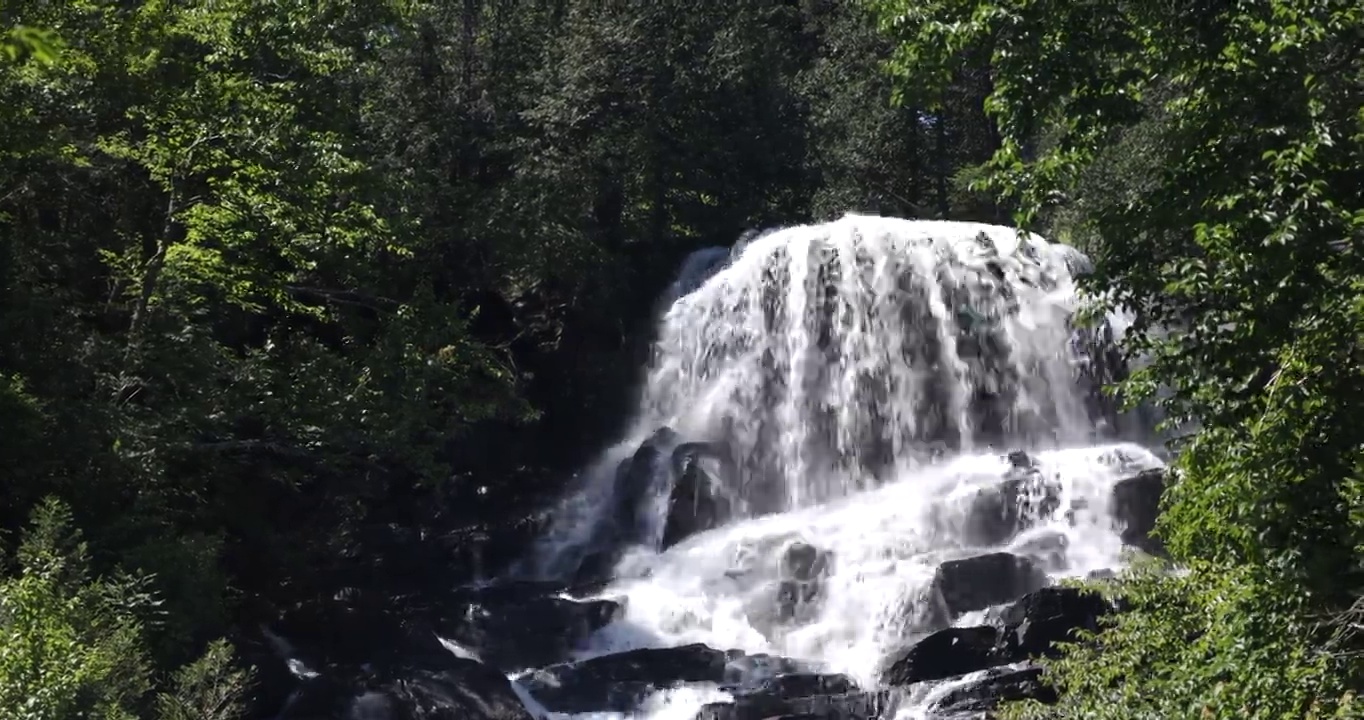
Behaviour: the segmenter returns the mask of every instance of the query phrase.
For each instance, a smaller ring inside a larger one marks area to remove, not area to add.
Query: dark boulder
[[[323,718],[366,717],[378,716],[399,720],[533,720],[532,716],[523,704],[504,675],[489,666],[446,653],[446,657],[425,666],[375,667],[329,667],[319,676],[305,681],[278,716],[278,720],[319,720]]]
[[[781,573],[783,578],[805,582],[813,581],[826,576],[830,569],[830,554],[804,541],[796,541],[787,546],[780,561]]]
[[[267,716],[281,720],[318,720],[324,718],[344,718],[349,714],[352,706],[367,691],[366,684],[362,679],[345,679],[324,675],[307,679],[297,686],[278,713],[272,713]]]
[[[1034,469],[1037,463],[1025,451],[1019,450],[1009,452],[1006,456],[1011,468],[1025,471]]]
[[[670,453],[679,440],[677,433],[666,426],[660,428],[642,442],[632,455],[617,465],[606,512],[586,544],[587,551],[581,558],[572,574],[574,586],[581,589],[600,589],[612,579],[611,574],[627,546],[645,541],[641,510],[652,489],[658,488],[671,477]]]
[[[1114,519],[1120,528],[1121,538],[1124,543],[1153,555],[1163,555],[1164,549],[1163,544],[1151,535],[1159,515],[1159,507],[1166,480],[1166,470],[1157,468],[1143,471],[1135,476],[1124,479],[1115,484],[1112,492],[1111,511]]]
[[[905,686],[920,682],[954,677],[1009,662],[998,650],[1001,634],[999,629],[987,626],[982,627],[948,628],[935,632],[902,652],[890,662],[882,673],[882,683],[893,686]]]
[[[710,704],[702,710],[698,717],[747,719],[752,718],[788,717],[809,714],[818,717],[840,717],[835,713],[839,709],[852,709],[867,705],[864,695],[850,679],[843,675],[830,675],[808,672],[780,674],[766,679],[755,688],[745,691],[731,688],[735,698],[734,702]],[[832,697],[839,697],[838,701],[818,701],[813,699]],[[819,708],[826,710],[826,714],[816,714]],[[843,717],[858,717],[854,714]]]
[[[502,574],[518,560],[524,557],[549,524],[549,511],[514,513],[510,511],[490,515],[493,519],[460,526],[437,535],[434,543],[426,542],[420,543],[441,548],[450,559],[406,572],[411,576],[419,578],[431,577],[433,568],[455,567],[462,570],[454,582],[470,582]],[[448,582],[453,578],[443,577]],[[391,588],[392,584],[382,585]]]
[[[961,528],[961,540],[969,545],[986,547],[1003,544],[1019,533],[1051,518],[1060,507],[1061,485],[1057,482],[1049,481],[1031,465],[1031,459],[1020,453],[1012,453],[1009,460],[1014,463],[1005,479],[996,486],[980,490],[970,501]]]
[[[678,436],[671,428],[662,427],[642,443],[633,455],[618,465],[613,487],[610,526],[606,529],[608,545],[640,541],[639,511],[641,505],[649,490],[657,485],[660,477],[666,476],[669,471],[671,448],[677,444]]]
[[[353,588],[340,589],[331,597],[302,603],[286,612],[268,628],[268,632],[290,646],[290,652],[307,667],[318,668],[333,665],[357,665],[365,663],[404,663],[413,654],[423,658],[442,657],[451,654],[439,643],[428,613],[407,598],[391,598],[380,592]]]
[[[793,537],[785,537],[772,542],[765,541],[753,547],[749,557],[730,575],[736,579],[743,578],[757,571],[756,565],[771,562],[768,558],[777,556],[777,575],[775,583],[769,583],[765,574],[760,581],[763,585],[745,602],[745,612],[751,625],[769,637],[782,625],[809,619],[818,611],[824,581],[833,570],[834,557],[832,553]]]
[[[733,461],[731,448],[725,442],[684,442],[676,445],[671,454],[672,471],[675,475],[680,476],[684,473],[688,464],[700,458],[708,458],[719,464],[719,479],[726,482],[737,482],[738,472],[737,467]]]
[[[730,519],[733,514],[733,504],[720,481],[704,470],[698,456],[694,453],[687,456],[670,493],[666,520],[660,547],[666,549],[697,533],[717,527]]]
[[[777,618],[785,622],[801,616],[812,610],[819,596],[823,581],[832,571],[833,555],[804,541],[796,541],[787,546],[780,559],[779,572],[780,577],[777,593]]]
[[[442,635],[476,653],[483,661],[507,672],[562,662],[590,635],[616,618],[623,609],[619,603],[608,600],[577,600],[557,595],[541,595],[535,592],[535,585],[509,588],[491,587],[468,591],[460,614],[441,623]]]
[[[820,695],[839,695],[858,691],[858,687],[848,676],[841,674],[826,674],[807,672],[781,673],[763,681],[754,694],[766,695],[790,699]]]
[[[522,685],[550,711],[572,713],[603,711],[630,712],[651,691],[689,683],[709,682],[719,684],[726,680],[727,664],[743,656],[741,651],[720,651],[699,643],[678,647],[641,649],[601,656],[578,662],[558,664],[531,672],[522,678]]]
[[[613,546],[592,551],[587,554],[579,561],[578,566],[572,575],[573,586],[585,592],[594,592],[606,587],[613,578],[612,574],[620,558],[621,546]]]
[[[393,709],[392,720],[530,720],[534,718],[518,697],[505,677],[485,666],[477,673],[426,673],[404,678],[388,686],[386,694]]]
[[[241,661],[245,665],[254,668],[254,686],[250,705],[247,713],[247,717],[273,717],[298,688],[299,678],[290,668],[292,658],[286,657],[289,653],[283,648],[272,647],[273,643],[268,638],[243,633],[240,637],[234,639],[234,646]]]
[[[1018,541],[1009,548],[1010,552],[1029,559],[1046,572],[1056,572],[1068,568],[1069,539],[1064,533],[1049,531],[1043,531],[1024,540]]]
[[[1009,661],[1040,656],[1053,656],[1059,643],[1075,640],[1077,630],[1097,631],[1101,618],[1115,610],[1114,605],[1094,591],[1068,587],[1048,587],[1033,592],[997,612],[996,619],[1004,627],[1001,642]]]
[[[1030,560],[1009,553],[997,552],[944,562],[937,569],[929,587],[928,601],[935,604],[948,622],[968,612],[981,610],[1017,599],[1030,592],[1046,586],[1049,581],[1045,573]]]
[[[400,677],[409,672],[441,670],[456,658],[441,642],[432,620],[434,600],[399,596],[347,586],[330,596],[297,604],[263,629],[259,640],[245,645],[255,656],[266,684],[254,702],[254,711],[261,716],[274,716],[290,696],[289,705],[306,707],[340,700],[347,693],[380,682],[373,677]],[[291,717],[317,717],[304,714]]]
[[[1035,667],[993,669],[984,676],[952,689],[936,700],[930,708],[930,712],[941,716],[954,717],[969,714],[986,714],[996,709],[1002,703],[1032,699],[1045,704],[1055,704],[1058,699],[1055,689],[1044,682],[1041,668]]]
[[[779,676],[808,674],[812,672],[811,667],[806,663],[789,658],[763,653],[742,654],[729,660],[726,664],[723,685],[738,691],[743,688],[761,684]]]
[[[992,625],[976,627],[953,627],[934,632],[891,658],[882,672],[882,683],[893,686],[905,686],[920,682],[945,679],[1043,656],[1054,656],[1059,643],[1074,640],[1078,630],[1097,630],[1101,617],[1115,610],[1113,605],[1096,593],[1075,588],[1049,587],[1032,592],[1013,603],[990,611],[987,615]]]
[[[503,579],[492,583],[465,586],[454,589],[451,594],[454,606],[468,603],[499,606],[517,604],[539,597],[545,597],[574,592],[573,585],[562,581],[552,580]]]
[[[713,703],[703,706],[695,720],[772,720],[778,718],[789,720],[804,719],[835,720],[880,720],[894,717],[898,708],[899,695],[886,691],[873,692],[854,692],[831,695],[817,695],[795,698],[782,698],[777,696],[756,694],[736,697],[734,703]]]
[[[502,671],[561,660],[575,644],[612,619],[621,607],[610,600],[578,601],[559,596],[563,589],[560,583],[504,582],[487,586],[446,591],[442,597],[394,598],[356,588],[344,588],[329,599],[300,605],[283,615],[256,646],[273,647],[276,657],[261,665],[289,683],[276,680],[259,706],[262,716],[273,715],[283,705],[287,708],[281,718],[345,717],[355,702],[391,718],[528,718]],[[444,637],[469,649],[489,664],[458,657],[440,641]],[[300,669],[296,676],[285,677],[291,664]],[[286,704],[280,696],[293,694]]]

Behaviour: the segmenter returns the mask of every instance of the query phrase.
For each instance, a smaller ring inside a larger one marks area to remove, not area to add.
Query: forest
[[[736,0],[722,3],[463,0],[141,2],[9,0],[0,9],[0,704],[24,718],[141,717],[187,720],[255,717],[265,676],[260,625],[350,591],[398,607],[430,588],[495,574],[540,528],[547,500],[617,432],[634,394],[660,295],[688,253],[758,230],[863,213],[1018,224],[1083,249],[1095,262],[1087,289],[1135,314],[1128,350],[1155,359],[1114,390],[1130,402],[1161,396],[1173,421],[1197,420],[1198,432],[1183,439],[1158,530],[1180,575],[1139,565],[1115,585],[1131,605],[1098,637],[1046,663],[1061,702],[1010,706],[1016,718],[1364,717],[1364,414],[1364,7],[1355,0],[1220,0],[1203,3],[1066,0]]]

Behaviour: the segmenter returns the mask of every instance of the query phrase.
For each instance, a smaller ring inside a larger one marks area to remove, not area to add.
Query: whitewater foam
[[[969,501],[976,491],[994,486],[1007,471],[1007,461],[996,455],[971,455],[912,473],[895,482],[827,505],[743,521],[696,536],[662,553],[639,547],[617,566],[617,579],[605,593],[628,598],[625,619],[602,630],[583,658],[642,646],[663,647],[699,642],[713,646],[816,660],[828,671],[846,673],[863,686],[873,686],[885,653],[903,645],[912,602],[926,586],[939,562],[996,549],[1021,549],[1037,537],[1060,537],[1066,550],[1066,565],[1052,571],[1054,577],[1080,577],[1120,562],[1122,546],[1111,526],[1107,507],[1113,483],[1140,469],[1159,466],[1159,459],[1135,445],[1116,445],[1037,453],[1039,472],[1059,482],[1061,506],[1078,509],[1068,516],[1062,512],[999,548],[970,548],[957,541],[954,530],[969,511]],[[802,541],[831,554],[833,570],[822,583],[822,600],[815,616],[784,624],[758,609],[770,604],[781,579],[778,567],[783,548]]]

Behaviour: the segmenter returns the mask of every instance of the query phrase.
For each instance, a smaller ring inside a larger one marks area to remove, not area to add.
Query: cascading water
[[[872,688],[888,653],[919,631],[931,609],[925,590],[941,562],[1002,548],[1034,560],[1053,577],[1118,566],[1123,545],[1107,511],[1114,482],[1161,463],[1152,453],[1117,436],[1113,415],[1093,390],[1115,369],[1110,346],[1083,342],[1071,319],[1078,303],[1072,273],[1087,262],[1077,251],[999,226],[849,215],[835,222],[785,229],[756,238],[730,258],[713,251],[689,266],[663,319],[637,417],[626,439],[580,478],[581,485],[561,506],[528,569],[543,576],[568,576],[608,557],[611,581],[601,593],[626,599],[626,616],[596,633],[584,655],[697,642],[812,661]],[[972,530],[972,502],[1021,468],[1016,450],[1025,451],[1028,477],[1038,478],[1031,516],[1006,538]],[[726,507],[718,527],[668,539],[669,501],[688,461],[697,462]],[[689,717],[709,688],[658,696],[643,712],[650,717]],[[657,449],[641,473],[628,458],[642,442]],[[682,453],[682,463],[668,461],[681,442],[705,452]]]

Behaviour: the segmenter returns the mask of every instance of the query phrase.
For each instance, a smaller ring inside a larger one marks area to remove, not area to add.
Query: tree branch
[[[403,304],[399,301],[383,297],[366,295],[353,291],[309,287],[295,285],[286,285],[285,290],[296,295],[320,299],[329,303],[362,307],[376,311],[390,313],[394,312]]]

